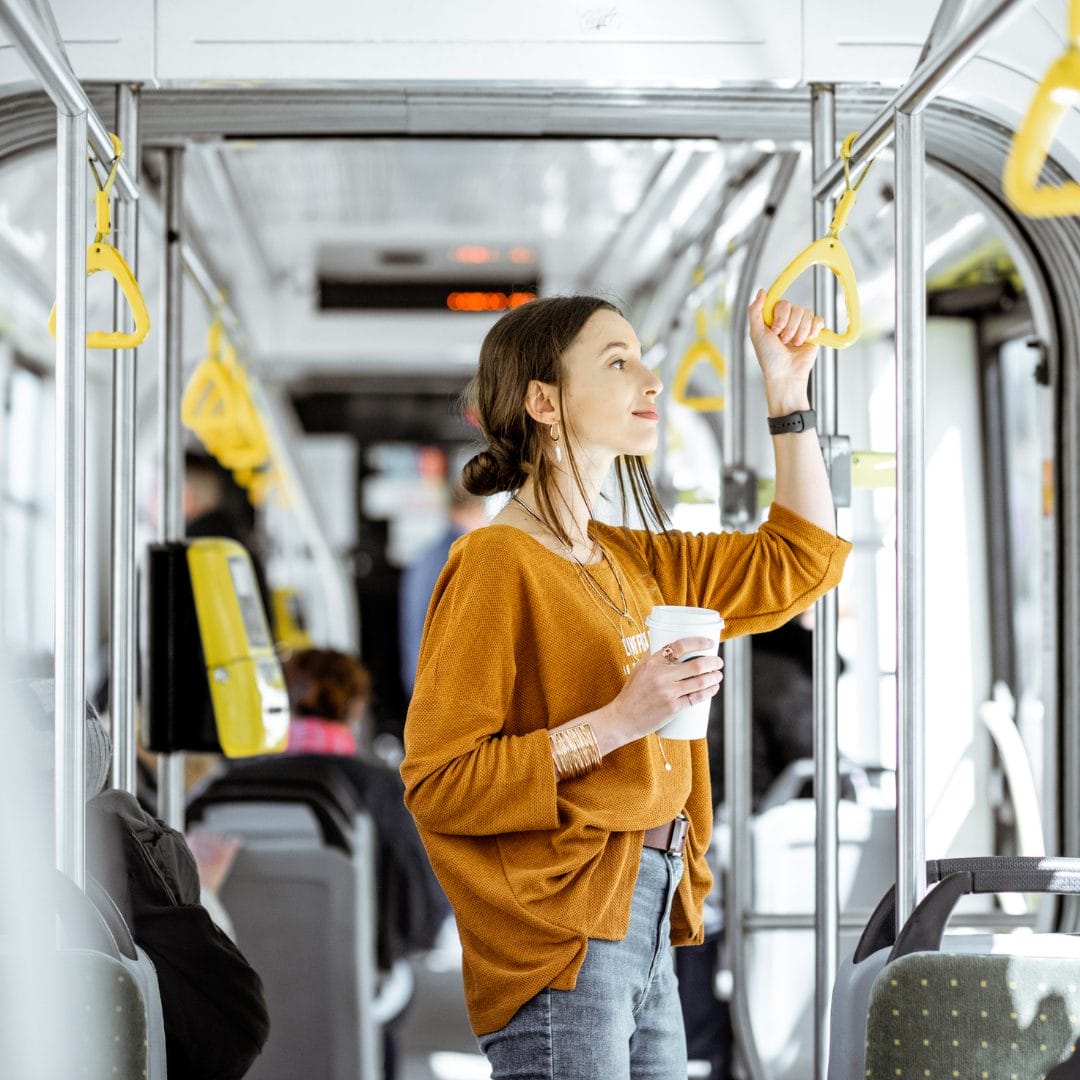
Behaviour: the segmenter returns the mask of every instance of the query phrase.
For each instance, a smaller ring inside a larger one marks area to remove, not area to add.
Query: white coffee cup
[[[683,638],[702,637],[712,638],[716,643],[715,648],[684,654],[680,661],[717,653],[724,622],[718,611],[704,608],[666,605],[653,607],[646,621],[649,635],[651,653],[656,653],[666,645]],[[706,737],[711,699],[694,704],[677,711],[658,732],[661,737],[669,739],[694,739]]]

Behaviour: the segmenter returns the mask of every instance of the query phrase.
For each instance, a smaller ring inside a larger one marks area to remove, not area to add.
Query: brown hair
[[[477,373],[464,394],[463,405],[474,414],[489,445],[464,465],[461,482],[467,490],[481,496],[520,489],[529,475],[533,477],[538,511],[552,532],[568,545],[571,541],[562,526],[552,500],[553,472],[543,445],[550,431],[532,419],[524,407],[529,381],[536,380],[557,386],[560,412],[563,416],[564,354],[595,311],[606,310],[622,314],[612,302],[593,296],[567,296],[536,299],[508,312],[493,325],[482,342]],[[616,461],[616,473],[624,521],[631,496],[645,527],[667,532],[668,520],[641,457],[621,455]],[[579,491],[588,497],[568,440],[561,443]]]
[[[349,718],[349,709],[354,702],[368,697],[371,689],[371,680],[368,672],[360,662],[352,656],[330,649],[308,649],[292,653],[284,662],[283,668],[293,713],[344,722]]]

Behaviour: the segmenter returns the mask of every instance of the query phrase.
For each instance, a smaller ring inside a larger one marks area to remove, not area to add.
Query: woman
[[[775,435],[776,499],[767,522],[754,534],[691,535],[669,531],[642,461],[657,445],[659,379],[644,365],[634,329],[610,303],[590,297],[549,298],[526,304],[498,320],[483,343],[471,397],[489,446],[465,465],[463,484],[476,493],[512,492],[512,499],[491,524],[457,541],[432,596],[405,733],[405,798],[458,920],[468,1015],[496,1078],[686,1078],[685,1040],[668,946],[701,942],[701,904],[712,882],[703,856],[713,828],[706,742],[665,740],[654,734],[675,711],[717,693],[723,663],[716,655],[678,662],[712,643],[689,637],[650,657],[644,619],[657,603],[719,609],[729,636],[777,627],[838,583],[850,544],[835,537],[830,489],[813,425],[806,394],[821,318],[782,300],[770,330],[762,322],[762,291],[749,309],[751,335],[764,380],[772,429],[807,429]],[[630,491],[639,514],[660,532],[606,526],[590,514],[615,463],[625,514]]]

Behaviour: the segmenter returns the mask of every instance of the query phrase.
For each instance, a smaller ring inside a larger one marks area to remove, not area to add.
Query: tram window
[[[1010,690],[1017,703],[1016,721],[1028,752],[1038,788],[1042,791],[1047,760],[1045,717],[1051,710],[1048,698],[1053,689],[1053,582],[1053,491],[1052,468],[1053,396],[1049,387],[1041,386],[1034,375],[1041,355],[1025,336],[1005,343],[998,354],[1002,409],[1001,447],[1008,506],[1008,563],[1011,604],[1008,612],[1013,661]]]
[[[51,561],[53,524],[51,506],[43,502],[42,493],[52,491],[53,403],[52,385],[46,379],[15,362],[10,368],[3,396],[2,450],[0,454],[0,504],[2,508],[0,548],[2,554],[3,640],[31,653],[46,653],[52,650],[52,590]],[[37,447],[39,452],[27,453],[27,447]]]

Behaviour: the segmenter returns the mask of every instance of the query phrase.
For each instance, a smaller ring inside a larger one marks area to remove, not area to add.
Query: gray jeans
[[[683,859],[646,847],[643,852],[631,905],[629,929],[623,941],[591,939],[573,991],[546,989],[524,1004],[503,1029],[479,1037],[479,1044],[492,1066],[492,1080],[687,1080],[687,1055],[684,1028],[670,946],[669,916],[672,900],[683,871]]]

